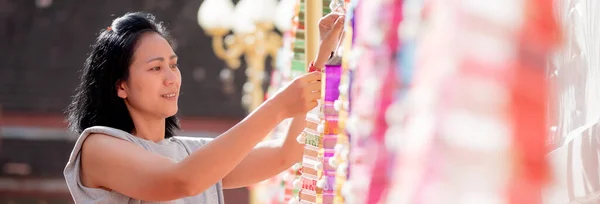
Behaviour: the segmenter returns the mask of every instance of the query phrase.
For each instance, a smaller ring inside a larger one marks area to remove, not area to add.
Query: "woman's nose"
[[[164,82],[166,86],[171,85],[177,82],[178,79],[177,74],[175,70],[168,68],[170,69],[165,69],[168,70],[164,72],[165,74],[165,78]]]

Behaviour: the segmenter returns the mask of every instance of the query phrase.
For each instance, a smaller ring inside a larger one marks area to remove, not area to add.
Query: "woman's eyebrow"
[[[153,61],[161,61],[161,62],[165,60],[165,58],[161,57],[156,57],[154,58],[153,58],[147,61],[147,63],[149,63]],[[176,55],[172,55],[170,58],[171,60],[179,57]]]

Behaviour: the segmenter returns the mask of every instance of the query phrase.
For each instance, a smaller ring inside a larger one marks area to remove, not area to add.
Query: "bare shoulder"
[[[132,144],[124,140],[108,135],[100,133],[93,133],[88,135],[82,145],[82,156],[93,157],[99,156],[106,155],[105,153],[110,151],[116,149],[129,146],[135,146]]]
[[[87,187],[94,188],[98,188],[102,186],[98,183],[98,179],[105,175],[101,174],[108,168],[114,165],[115,159],[113,159],[122,153],[119,151],[129,148],[135,148],[135,146],[129,142],[109,135],[98,133],[89,134],[82,145],[81,154],[81,170],[80,174],[82,183]]]
[[[81,180],[84,186],[92,188],[100,188],[105,190],[118,192],[129,197],[141,200],[171,200],[185,196],[186,191],[181,189],[181,181],[176,171],[177,163],[169,158],[163,156],[149,151],[131,142],[105,134],[92,134],[87,137],[82,145],[81,160]],[[169,190],[164,190],[167,185]]]

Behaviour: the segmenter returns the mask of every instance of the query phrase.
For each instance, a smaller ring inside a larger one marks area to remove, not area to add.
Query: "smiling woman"
[[[174,115],[177,111],[177,102],[166,106],[159,96],[170,91],[178,91],[181,83],[181,76],[176,65],[176,59],[168,57],[166,62],[164,56],[175,56],[171,48],[169,35],[161,24],[154,23],[152,16],[146,16],[139,14],[129,14],[115,20],[112,25],[105,30],[99,35],[91,53],[85,63],[81,82],[74,98],[68,109],[70,127],[77,132],[81,132],[85,129],[92,126],[106,126],[129,132],[135,131],[133,119],[140,113],[146,113],[150,110],[161,117],[167,116],[164,125],[152,126],[163,130],[166,138],[173,136],[175,130],[179,128],[177,119]],[[160,70],[162,66],[170,69]]]
[[[154,113],[155,117],[166,118],[171,117],[177,113],[177,98],[181,84],[181,74],[177,65],[177,57],[174,53],[170,45],[160,33],[154,32],[143,32],[139,38],[131,63],[129,73],[129,78],[118,80],[117,85],[117,94],[119,98],[124,99],[125,104],[132,117],[146,113]],[[163,138],[162,133],[154,138],[148,134],[146,139],[155,141]],[[156,121],[161,122],[154,127],[162,127],[162,121]],[[135,134],[137,130],[132,130]]]
[[[321,73],[315,72],[300,76],[260,106],[239,123],[215,139],[174,136],[174,131],[180,128],[176,117],[182,77],[177,64],[177,56],[172,49],[169,36],[161,23],[157,23],[151,14],[129,13],[114,20],[110,27],[100,33],[83,67],[81,80],[67,112],[70,128],[80,135],[74,146],[64,171],[68,187],[76,203],[149,203],[157,201],[169,201],[173,203],[223,203],[223,189],[247,186],[276,175],[301,159],[302,149],[293,137],[284,141],[261,141],[278,123],[287,118],[303,115],[316,106],[321,95]],[[299,135],[301,128],[289,129],[291,135]],[[328,55],[321,55],[314,61],[321,62],[327,59]],[[331,53],[329,49],[321,53]]]

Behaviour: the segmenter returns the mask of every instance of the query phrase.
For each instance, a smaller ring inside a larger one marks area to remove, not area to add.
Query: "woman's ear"
[[[119,80],[116,84],[117,93],[118,97],[123,98],[123,99],[127,98],[126,85],[125,81]]]

